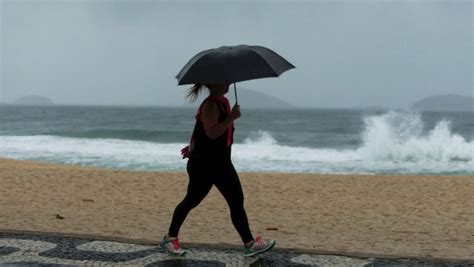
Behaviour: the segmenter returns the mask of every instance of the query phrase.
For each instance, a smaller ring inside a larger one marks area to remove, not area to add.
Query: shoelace
[[[178,238],[175,239],[170,242],[174,245],[173,246],[176,250],[180,250],[181,249],[180,246]]]
[[[257,237],[256,235],[255,243],[257,246],[261,246],[266,244],[265,243],[262,236],[258,235]]]

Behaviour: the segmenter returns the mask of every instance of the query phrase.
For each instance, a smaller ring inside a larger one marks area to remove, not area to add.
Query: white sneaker
[[[185,250],[181,249],[178,237],[174,238],[169,238],[166,234],[161,241],[159,245],[161,249],[165,251],[167,254],[175,256],[183,256],[186,252]]]
[[[244,246],[245,249],[247,253],[243,256],[248,257],[253,256],[267,251],[274,247],[274,246],[276,242],[273,240],[264,240],[261,236],[257,236],[254,242],[249,246]]]

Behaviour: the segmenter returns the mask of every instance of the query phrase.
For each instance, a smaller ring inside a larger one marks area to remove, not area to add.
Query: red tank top
[[[207,101],[212,101],[216,103],[219,109],[218,123],[222,122],[227,117],[231,115],[231,110],[229,100],[223,96],[212,96],[205,99],[200,106],[195,117],[196,121],[192,136],[190,141],[190,145],[182,150],[183,157],[215,160],[230,160],[231,148],[233,141],[233,135],[234,129],[233,124],[229,125],[228,129],[220,136],[212,141],[205,132],[203,123],[201,119],[201,111],[203,104]]]

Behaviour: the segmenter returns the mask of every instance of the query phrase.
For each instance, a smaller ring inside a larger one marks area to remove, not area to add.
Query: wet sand
[[[245,205],[252,232],[277,240],[277,247],[295,249],[333,252],[340,254],[362,254],[387,256],[469,260],[474,259],[474,176],[353,175],[258,173],[239,173],[245,197]],[[30,231],[90,236],[104,236],[135,239],[157,243],[167,231],[174,208],[185,195],[187,184],[187,174],[183,172],[136,172],[83,167],[6,159],[0,159],[0,231]],[[240,245],[240,239],[231,222],[228,207],[223,198],[214,187],[205,200],[195,209],[191,211],[180,232],[181,242],[194,243]]]

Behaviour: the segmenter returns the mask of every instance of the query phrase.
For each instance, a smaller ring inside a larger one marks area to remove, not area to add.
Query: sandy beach
[[[276,239],[278,248],[284,248],[332,252],[342,254],[359,254],[466,260],[474,260],[474,176],[416,176],[255,173],[239,173],[245,196],[245,205],[253,233]],[[77,235],[129,238],[157,243],[166,232],[175,206],[186,194],[187,174],[183,172],[143,172],[92,168],[6,159],[0,160],[0,231],[31,231]],[[240,239],[231,222],[228,207],[217,189],[213,188],[207,198],[190,213],[181,230],[180,236],[182,243],[195,243],[240,245]]]

